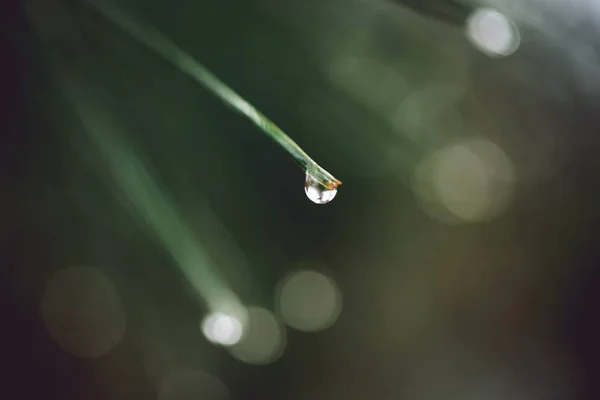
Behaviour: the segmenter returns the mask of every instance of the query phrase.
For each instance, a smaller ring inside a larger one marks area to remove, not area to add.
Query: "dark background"
[[[2,4],[2,128],[0,159],[4,183],[2,194],[2,329],[3,397],[19,399],[143,399],[156,397],[158,379],[149,366],[147,353],[160,347],[176,367],[201,369],[221,378],[235,399],[597,399],[599,373],[598,252],[598,81],[597,14],[586,1],[569,8],[557,2],[528,1],[506,10],[521,28],[521,47],[512,57],[494,59],[477,52],[463,36],[461,17],[446,18],[441,1],[412,9],[399,2],[346,0],[297,2],[290,0],[121,1],[119,5],[142,15],[283,128],[307,153],[344,182],[333,203],[316,207],[302,194],[304,174],[283,149],[197,84],[79,2],[37,1],[22,4],[13,1]],[[149,163],[176,206],[195,228],[200,239],[223,268],[237,263],[203,215],[208,206],[245,257],[246,272],[228,272],[233,287],[245,302],[272,308],[273,288],[297,261],[324,265],[345,296],[340,320],[326,332],[309,334],[288,330],[287,349],[281,359],[267,366],[245,365],[204,340],[197,326],[204,309],[189,292],[181,274],[160,244],[132,214],[88,140],[56,78],[56,65],[62,65],[116,116],[128,138]],[[417,160],[445,143],[469,135],[467,131],[495,139],[513,158],[518,178],[510,207],[491,221],[445,225],[422,210],[410,183]],[[55,270],[78,264],[98,267],[114,280],[128,317],[127,334],[113,351],[96,359],[81,359],[63,352],[48,336],[39,312],[45,286]],[[389,113],[407,94],[437,82],[458,86],[460,95],[450,109],[452,119],[434,119],[439,96],[425,101],[418,111],[431,129],[411,130],[390,123]],[[339,57],[367,58],[376,67],[337,81],[328,68]],[[452,122],[458,114],[465,130],[455,130]]]

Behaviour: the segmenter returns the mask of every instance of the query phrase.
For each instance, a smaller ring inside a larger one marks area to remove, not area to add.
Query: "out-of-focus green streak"
[[[211,310],[222,312],[242,318],[245,314],[244,309],[236,295],[214,271],[214,266],[189,226],[161,190],[136,152],[119,134],[118,124],[83,88],[64,76],[61,83],[69,98],[86,131],[102,153],[116,181],[134,205],[140,218],[152,229],[170,253],[194,289],[208,305]]]
[[[263,114],[236,93],[190,55],[177,46],[164,35],[147,23],[142,23],[140,18],[135,19],[118,9],[105,2],[89,1],[100,13],[148,47],[156,52],[217,96],[233,109],[247,117],[261,129],[284,148],[305,168],[308,173],[329,189],[334,189],[342,183],[314,161],[290,138],[274,123]]]

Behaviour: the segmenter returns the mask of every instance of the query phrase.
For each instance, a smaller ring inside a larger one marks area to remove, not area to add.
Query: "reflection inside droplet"
[[[337,193],[337,189],[330,189],[321,184],[320,182],[308,173],[306,173],[305,188],[305,192],[308,198],[313,202],[317,204],[325,204],[333,200]]]

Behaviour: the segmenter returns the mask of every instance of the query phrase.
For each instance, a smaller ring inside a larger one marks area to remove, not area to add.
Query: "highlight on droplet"
[[[330,278],[319,272],[306,270],[301,270],[290,274],[283,278],[276,288],[276,304],[278,312],[287,325],[298,330],[308,332],[317,332],[328,328],[333,325],[340,315],[342,306],[341,294],[335,282]]]
[[[204,336],[212,343],[227,346],[231,346],[237,343],[242,338],[244,331],[244,324],[242,320],[235,316],[220,312],[212,312],[203,319],[201,325]]]
[[[325,186],[310,174],[307,171],[305,181],[305,192],[307,196],[310,200],[316,204],[325,204],[331,202],[335,197],[337,193],[337,187],[329,188]]]
[[[279,359],[284,351],[286,343],[285,329],[273,314],[269,310],[258,307],[248,307],[248,319],[247,327],[242,338],[235,344],[227,349],[233,357],[245,363],[256,365],[263,365],[272,363]]]
[[[477,8],[469,17],[466,24],[466,32],[467,36],[471,42],[478,50],[491,57],[505,57],[515,52],[518,48],[520,44],[520,35],[517,25],[507,16],[491,8]]]

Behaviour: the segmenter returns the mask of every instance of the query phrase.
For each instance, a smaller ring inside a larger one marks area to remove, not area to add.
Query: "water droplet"
[[[305,192],[308,198],[313,202],[317,204],[325,204],[333,200],[337,193],[337,189],[335,188],[332,189],[328,188],[322,184],[316,179],[307,172],[305,183]]]

